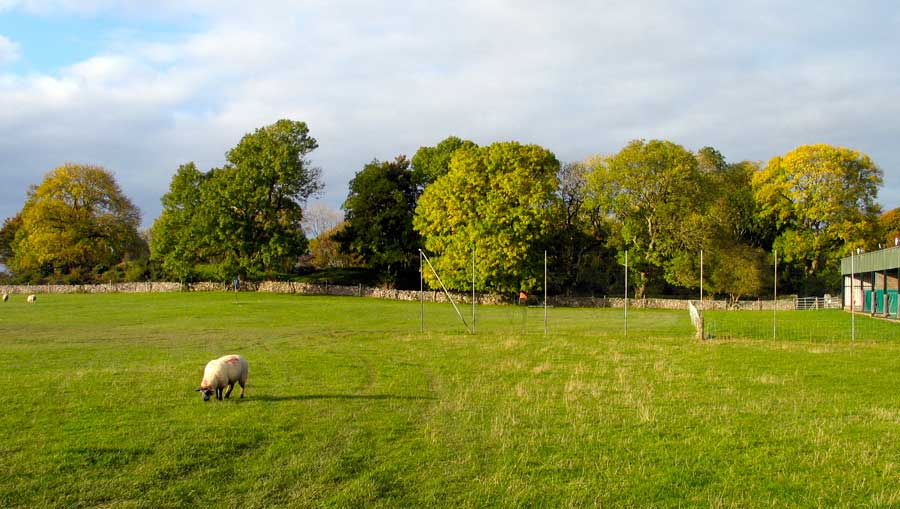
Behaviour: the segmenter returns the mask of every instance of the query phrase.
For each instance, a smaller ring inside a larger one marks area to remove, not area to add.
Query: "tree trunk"
[[[644,298],[647,284],[646,281],[646,272],[639,272],[641,279],[640,285],[635,288],[635,294],[634,298],[639,300]]]

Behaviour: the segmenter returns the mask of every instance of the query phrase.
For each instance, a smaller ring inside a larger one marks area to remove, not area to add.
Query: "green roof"
[[[872,252],[866,252],[852,257],[853,263],[852,272],[857,273],[890,270],[900,268],[900,246],[897,246]],[[847,275],[851,274],[851,257],[841,259],[841,271],[842,275]]]

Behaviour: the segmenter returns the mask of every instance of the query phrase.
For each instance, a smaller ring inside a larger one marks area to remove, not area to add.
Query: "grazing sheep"
[[[3,302],[7,302],[9,297],[10,296],[6,293],[5,292],[2,296],[2,300]]]
[[[37,299],[37,296],[34,294],[30,294],[32,295],[28,295],[27,300],[28,303],[35,303]]]
[[[203,378],[197,391],[202,392],[204,401],[208,401],[214,391],[218,400],[223,400],[223,391],[227,385],[228,389],[224,394],[224,398],[229,398],[235,383],[239,383],[241,387],[240,397],[243,398],[245,393],[245,386],[249,371],[247,360],[239,355],[227,355],[211,361],[205,367]]]

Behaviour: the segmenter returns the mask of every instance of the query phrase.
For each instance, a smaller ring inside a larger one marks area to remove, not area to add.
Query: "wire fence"
[[[887,342],[900,340],[900,322],[887,318],[857,313],[853,314],[840,309],[821,309],[771,312],[743,311],[706,311],[704,318],[704,338],[710,340],[745,339],[758,340],[825,342]]]
[[[601,296],[575,297],[547,294],[547,287],[558,289],[565,287],[548,275],[547,258],[544,252],[543,288],[527,296],[521,292],[512,309],[500,314],[506,317],[500,321],[491,312],[483,316],[477,304],[471,306],[471,315],[453,306],[460,325],[470,333],[475,333],[476,324],[498,325],[502,322],[527,333],[565,333],[573,323],[564,308],[595,307],[608,309],[596,312],[593,321],[593,333],[599,335],[690,335],[693,328],[697,338],[708,340],[736,339],[825,342],[875,342],[900,340],[900,317],[898,313],[898,294],[889,292],[865,294],[859,292],[855,314],[845,310],[845,296],[782,297],[775,300],[758,299],[736,302],[710,300],[700,286],[695,314],[689,316],[690,299],[629,298],[629,270],[627,252],[622,266],[609,271],[615,281],[611,288],[620,287],[621,293]],[[471,266],[465,275],[475,281],[476,256],[473,252]],[[473,288],[470,303],[481,300]],[[773,286],[778,279],[778,272],[772,272]],[[462,303],[468,295],[456,294]],[[684,317],[670,320],[671,315]],[[446,290],[448,300],[454,300]],[[426,328],[423,317],[422,332]],[[429,264],[436,277],[440,277]]]

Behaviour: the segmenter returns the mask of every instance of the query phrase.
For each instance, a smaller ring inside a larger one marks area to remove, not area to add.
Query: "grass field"
[[[0,430],[0,507],[584,507],[588,506],[719,507],[895,507],[900,505],[900,341],[820,341],[741,339],[695,342],[686,312],[630,310],[628,338],[622,336],[622,310],[552,309],[550,333],[544,337],[541,310],[480,307],[477,335],[466,335],[448,305],[427,305],[425,334],[419,333],[419,304],[352,298],[325,298],[254,294],[192,294],[43,296],[31,307],[19,296],[0,306]],[[226,353],[243,353],[251,362],[247,399],[204,403],[196,391],[206,361]]]

